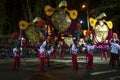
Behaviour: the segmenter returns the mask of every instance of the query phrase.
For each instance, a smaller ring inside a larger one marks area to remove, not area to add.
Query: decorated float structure
[[[36,17],[32,22],[28,23],[27,21],[21,20],[19,23],[19,27],[21,31],[21,35],[20,33],[22,44],[24,46],[39,46],[39,43],[43,41],[46,37],[47,38],[49,42],[54,43],[56,39],[61,38],[69,47],[72,43],[71,38],[77,38],[78,42],[80,39],[80,33],[82,32],[80,23],[76,23],[75,19],[76,20],[78,16],[78,14],[77,10],[69,10],[67,7],[67,1],[61,1],[57,7],[56,5],[56,8],[51,7],[53,6],[47,5],[44,7],[44,11],[46,15],[46,19],[44,20],[39,17]],[[94,44],[102,44],[106,42],[109,43],[113,35],[112,31],[113,25],[112,21],[107,21],[103,18],[108,16],[104,13],[101,13],[98,17],[94,18],[90,17],[89,19],[90,27],[91,25],[91,30],[83,30],[83,34],[84,34],[86,40],[91,39],[93,40]]]
[[[66,44],[70,46],[71,36],[72,38],[75,32],[75,29],[78,29],[78,31],[81,27],[80,23],[76,23],[75,21],[78,16],[78,14],[77,10],[69,10],[67,7],[67,1],[61,1],[57,7],[56,5],[56,8],[51,7],[53,6],[47,5],[44,7],[44,11],[47,17],[46,16],[46,20],[41,19],[40,17],[36,17],[32,22],[28,23],[27,21],[21,20],[19,23],[19,27],[21,31],[21,37],[25,38],[24,39],[24,40],[21,38],[23,46],[25,46],[29,44],[29,46],[37,46],[39,42],[42,42],[46,37],[49,41],[50,42],[55,42],[53,41],[57,38],[60,38],[64,40],[66,43]]]

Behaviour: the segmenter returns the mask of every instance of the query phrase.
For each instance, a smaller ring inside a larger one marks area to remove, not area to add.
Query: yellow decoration
[[[63,33],[62,35],[61,33],[61,39],[64,39],[65,38]]]
[[[86,36],[86,34],[87,30],[83,30],[83,35]]]
[[[64,41],[67,45],[68,46],[72,46],[70,45],[74,42],[73,41],[71,37],[66,37],[65,36]]]
[[[102,13],[96,18],[97,20],[102,19],[102,18],[107,16],[106,13],[102,12],[104,13]]]
[[[41,18],[40,17],[36,17],[33,21],[34,23],[39,21]]]
[[[90,25],[93,27],[96,25],[97,20],[92,18],[89,18]]]
[[[49,25],[44,25],[47,30],[47,26],[48,26],[48,33],[51,33],[50,26]]]
[[[65,6],[67,7],[67,1],[61,1],[58,6],[59,8]]]
[[[29,23],[23,20],[19,21],[19,27],[21,30],[25,30],[29,25]]]
[[[73,19],[76,19],[78,15],[78,14],[77,10],[68,10],[66,7],[65,10],[66,11],[71,15],[69,16]]]
[[[113,24],[112,21],[107,21],[109,22],[106,22],[110,30],[111,29],[113,28]]]
[[[113,28],[113,24],[112,21],[108,21],[104,20],[102,21],[105,22],[110,30],[111,29]]]
[[[47,16],[51,16],[54,12],[55,10],[56,9],[50,6],[50,5],[46,5],[44,9],[44,13],[45,12]]]

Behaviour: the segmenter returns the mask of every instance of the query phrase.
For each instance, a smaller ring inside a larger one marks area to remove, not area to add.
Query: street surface
[[[94,65],[93,69],[86,69],[86,63],[85,56],[79,56],[78,58],[79,66],[79,70],[77,71],[73,71],[72,68],[71,60],[71,56],[66,56],[62,59],[58,57],[54,59],[55,58],[51,58],[50,61],[50,66],[48,67],[46,63],[45,66],[45,72],[43,73],[40,72],[39,65],[40,65],[38,59],[36,58],[21,58],[21,66],[19,70],[14,71],[12,70],[13,58],[4,59],[0,59],[0,80],[120,80],[120,71],[119,67],[113,69],[108,63],[109,63],[109,58],[107,61],[103,59],[102,61],[99,56],[95,56],[94,59]],[[42,79],[43,78],[45,79]]]

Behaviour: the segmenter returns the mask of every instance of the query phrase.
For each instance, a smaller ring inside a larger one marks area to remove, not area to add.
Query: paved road
[[[77,71],[73,71],[72,68],[71,61],[71,57],[66,57],[62,59],[58,58],[54,59],[51,59],[50,67],[48,67],[46,63],[45,68],[45,72],[43,73],[40,72],[39,67],[39,62],[37,58],[27,58],[21,59],[21,66],[19,70],[13,71],[12,68],[13,59],[8,59],[0,60],[0,80],[40,80],[42,79],[40,78],[45,78],[41,80],[119,80],[120,80],[120,75],[119,77],[120,72],[119,68],[114,69],[109,66],[108,64],[109,58],[107,62],[106,60],[100,61],[102,60],[98,57],[95,57],[94,60],[94,68],[89,70],[86,69],[86,64],[85,57],[83,56],[79,56],[81,57],[78,57],[79,66],[79,70]]]

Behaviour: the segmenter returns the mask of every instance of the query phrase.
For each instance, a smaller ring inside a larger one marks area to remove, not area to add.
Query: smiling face
[[[95,32],[95,36],[94,41],[96,42],[100,42],[105,41],[108,35],[108,31],[109,31],[108,27],[101,19],[97,25],[96,23],[96,26],[94,28]]]

